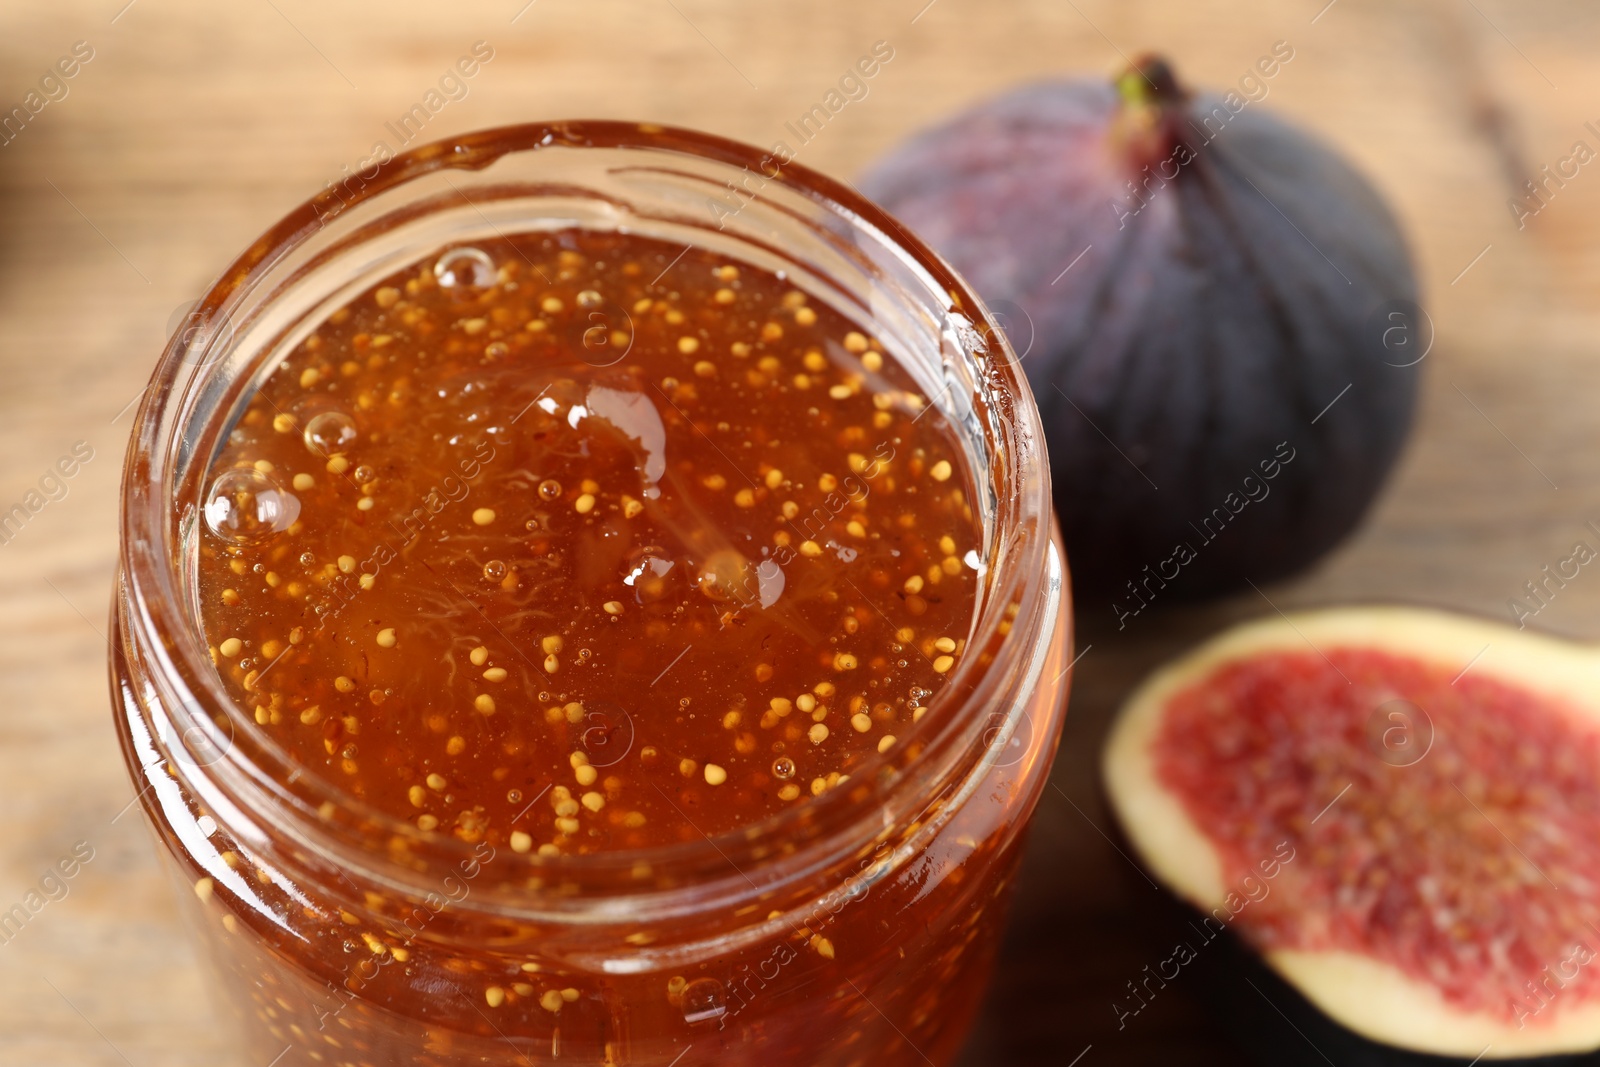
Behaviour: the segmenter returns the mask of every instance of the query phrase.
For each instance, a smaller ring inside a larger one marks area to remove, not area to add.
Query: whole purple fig
[[[1081,595],[1107,595],[1121,624],[1153,600],[1210,594],[1291,574],[1329,550],[1357,524],[1396,458],[1412,419],[1419,364],[1433,341],[1403,239],[1379,196],[1333,149],[1259,109],[1257,94],[1190,95],[1161,60],[1150,57],[1114,81],[1058,81],[1013,91],[921,134],[869,169],[861,188],[950,260],[971,281],[1006,328],[1044,414],[1058,512]],[[1270,56],[1240,84],[1263,86],[1294,53]]]

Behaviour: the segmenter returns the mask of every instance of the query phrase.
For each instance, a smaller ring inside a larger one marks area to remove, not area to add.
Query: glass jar
[[[1023,833],[1043,788],[1063,720],[1071,640],[1064,564],[1054,525],[1038,412],[1010,349],[967,284],[888,216],[839,183],[756,149],[684,130],[586,121],[502,128],[425,146],[335,183],[266,233],[219,278],[166,350],[141,408],[125,472],[111,673],[118,731],[139,798],[183,891],[185,909],[252,1062],[277,1065],[511,1064],[944,1064],[952,1060],[977,1009],[995,953]],[[871,326],[958,430],[977,476],[984,578],[966,655],[909,736],[841,787],[743,830],[689,845],[549,858],[418,833],[300,771],[223,689],[200,632],[194,561],[205,473],[243,404],[285,350],[375,279],[460,242],[513,232],[575,226],[623,230],[715,250],[771,270]]]

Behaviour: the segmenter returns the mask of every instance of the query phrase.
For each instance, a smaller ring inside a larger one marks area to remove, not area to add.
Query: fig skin
[[[1173,697],[1230,664],[1265,656],[1347,648],[1371,649],[1436,665],[1448,674],[1486,676],[1549,701],[1549,711],[1575,735],[1600,730],[1600,648],[1443,611],[1394,606],[1334,608],[1267,618],[1233,627],[1149,675],[1117,712],[1101,756],[1105,794],[1127,852],[1147,874],[1181,902],[1182,926],[1214,914],[1231,887],[1211,829],[1196,822],[1156,770],[1154,747]],[[1252,943],[1250,918],[1228,921],[1194,978],[1221,1018],[1264,1063],[1286,1067],[1328,1062],[1365,1067],[1465,1067],[1472,1063],[1542,1067],[1600,1063],[1600,1000],[1556,997],[1528,1022],[1449,1004],[1431,984],[1340,942],[1313,947],[1261,947]],[[1381,753],[1379,736],[1371,756],[1397,777],[1425,759],[1459,758],[1433,749],[1435,737],[1448,747],[1448,726],[1407,733],[1426,742],[1423,750]],[[1284,826],[1292,847],[1304,858],[1317,845],[1304,834]],[[1272,892],[1293,900],[1295,875],[1283,873]],[[1502,913],[1500,932],[1512,935],[1527,914]],[[1386,847],[1366,836],[1350,847]],[[1484,767],[1460,767],[1463,782]],[[1307,921],[1319,921],[1311,904]]]
[[[1008,333],[1043,412],[1057,508],[1080,594],[1110,595],[1122,624],[1150,599],[1209,595],[1286,576],[1318,559],[1356,526],[1394,463],[1412,421],[1419,363],[1432,339],[1404,241],[1380,197],[1332,149],[1252,105],[1230,111],[1239,96],[1187,95],[1159,59],[1144,59],[1114,84],[1094,79],[1045,83],[1013,91],[922,133],[868,169],[860,187],[948,259],[974,285]]]

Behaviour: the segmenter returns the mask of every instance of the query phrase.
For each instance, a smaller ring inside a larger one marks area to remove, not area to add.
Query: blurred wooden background
[[[78,40],[94,55],[0,155],[0,511],[19,501],[75,442],[87,441],[95,456],[0,554],[0,911],[11,907],[80,839],[93,845],[94,860],[0,952],[0,1065],[216,1065],[228,1057],[137,813],[113,822],[132,795],[110,732],[103,657],[119,467],[131,420],[123,410],[144,384],[176,311],[265,226],[359,159],[474,41],[488,41],[495,57],[426,129],[429,137],[528,118],[611,116],[685,124],[766,145],[880,38],[894,45],[894,59],[801,156],[802,162],[846,178],[912,128],[1025,78],[1117,67],[1120,53],[1161,49],[1194,84],[1231,84],[1280,38],[1296,49],[1265,104],[1319,131],[1352,155],[1395,204],[1414,243],[1437,332],[1415,439],[1372,519],[1347,546],[1304,580],[1265,590],[1279,606],[1384,598],[1440,603],[1508,619],[1506,601],[1600,517],[1600,165],[1583,168],[1520,233],[1506,205],[1518,179],[1564,157],[1600,115],[1600,12],[1578,0],[1277,1],[1273,2],[879,0],[471,0],[338,5],[302,0],[12,0],[0,8],[0,106],[9,111]],[[1092,1045],[1082,1064],[1230,1064],[1239,1058],[1179,981],[1119,1033],[1110,1002],[1150,958],[1136,934],[1149,897],[1090,821],[1105,825],[1092,766],[1108,715],[1141,673],[1227,621],[1272,610],[1254,594],[1203,607],[1166,607],[1116,635],[1104,605],[1084,605],[1083,657],[1062,756],[1037,824],[1001,974],[967,1058],[970,1065],[1063,1064]],[[1580,577],[1538,617],[1539,625],[1600,639],[1600,578]]]

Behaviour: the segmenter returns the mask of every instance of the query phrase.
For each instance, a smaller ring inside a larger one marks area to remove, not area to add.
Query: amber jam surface
[[[525,852],[565,854],[693,841],[741,827],[829,790],[905,736],[963,653],[979,582],[979,532],[970,497],[971,474],[953,429],[871,333],[771,272],[641,236],[571,229],[458,246],[369,287],[293,346],[251,396],[211,468],[198,555],[198,602],[214,664],[259,729],[313,775],[422,830]]]
[[[1600,733],[1576,710],[1502,679],[1369,649],[1330,647],[1318,652],[1268,654],[1225,665],[1169,701],[1156,745],[1157,770],[1222,855],[1225,882],[1240,932],[1266,948],[1343,949],[1376,957],[1433,986],[1457,1006],[1532,1027],[1600,997],[1600,806]],[[1256,871],[1287,839],[1293,851],[1266,894]]]

